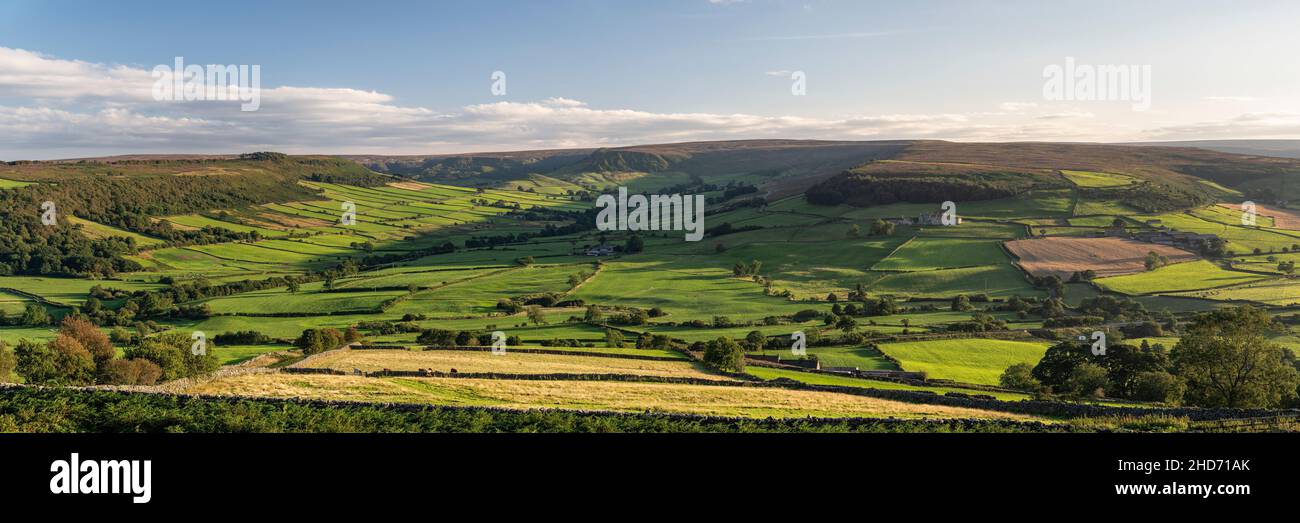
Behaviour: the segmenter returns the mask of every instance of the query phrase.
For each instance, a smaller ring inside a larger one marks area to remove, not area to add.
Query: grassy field
[[[938,394],[956,393],[967,394],[979,394],[988,395],[1004,401],[1019,401],[1029,399],[1030,395],[1024,394],[938,386],[934,387],[912,385],[887,381],[856,378],[844,376],[813,373],[791,370],[751,366],[747,368],[746,373],[766,380],[783,378],[813,385],[822,385],[891,390],[926,391]]]
[[[1004,264],[1009,261],[996,240],[987,240],[960,238],[926,237],[917,237],[905,243],[884,259],[872,266],[873,271],[919,271]]]
[[[925,372],[930,379],[943,379],[966,383],[996,385],[1000,376],[1008,366],[1018,363],[1036,364],[1048,347],[1046,343],[983,339],[960,339],[891,343],[880,344],[880,350],[899,361],[904,371]]]
[[[697,364],[684,361],[659,361],[573,355],[536,354],[507,351],[501,355],[485,352],[433,350],[429,351],[365,350],[344,350],[329,353],[313,358],[307,366],[348,371],[355,369],[370,372],[386,369],[395,370],[410,370],[429,369],[443,372],[484,373],[531,374],[615,374],[682,377],[725,380],[730,379],[707,371]]]
[[[163,240],[91,221],[69,215],[65,218],[75,226],[79,227],[83,234],[90,238],[96,238],[121,237],[133,239],[138,246],[145,247],[156,245],[163,242]]]
[[[1062,170],[1061,173],[1074,184],[1080,187],[1092,188],[1103,187],[1111,187],[1128,185],[1138,180],[1137,179],[1126,175],[1109,173],[1084,171]]]
[[[825,417],[968,418],[993,419],[1030,419],[1024,416],[992,411],[899,402],[845,394],[772,388],[587,381],[576,382],[461,379],[457,378],[381,379],[345,376],[295,375],[273,373],[244,375],[218,379],[191,387],[186,392],[198,394],[229,394],[277,397],[310,397],[326,399],[378,402],[409,402],[439,405],[488,406],[515,409],[552,408],[628,412],[663,412],[759,418]]]
[[[1155,270],[1128,275],[1109,277],[1096,280],[1097,284],[1108,290],[1133,295],[1167,293],[1233,285],[1264,280],[1265,276],[1226,270],[1209,261],[1200,260],[1192,262],[1169,265]]]

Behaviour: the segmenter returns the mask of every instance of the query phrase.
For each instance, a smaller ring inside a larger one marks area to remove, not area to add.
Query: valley
[[[1063,351],[1099,330],[1114,350],[1151,363],[1139,371],[1177,377],[1169,354],[1208,312],[1250,306],[1271,322],[1266,340],[1289,353],[1300,347],[1300,281],[1292,274],[1300,251],[1300,222],[1269,187],[1300,176],[1300,161],[1181,148],[1053,144],[959,144],[947,142],[821,142],[766,140],[430,157],[298,157],[266,153],[233,157],[34,162],[0,165],[5,230],[0,256],[0,341],[30,360],[40,346],[65,347],[67,317],[91,323],[116,350],[85,373],[44,379],[13,369],[9,381],[80,386],[100,384],[201,395],[744,417],[992,419],[1070,423],[1070,416],[1026,409],[1030,401],[1130,410],[1133,416],[1159,415],[1202,399],[1150,395],[1123,364],[1097,358],[1110,380],[1095,386],[1050,372],[1054,346]],[[703,242],[685,242],[680,231],[597,230],[595,199],[621,187],[644,194],[698,194],[706,202]],[[113,378],[110,361],[156,360],[159,346],[187,352],[197,332],[205,351],[181,381]],[[954,201],[961,223],[947,226],[929,221],[944,201]],[[40,226],[35,204],[50,199],[63,211],[54,225]],[[1242,225],[1239,204],[1253,197],[1261,209],[1255,226]],[[1032,368],[1040,389],[1011,379],[1016,365]],[[1275,401],[1234,407],[1295,407],[1295,387]],[[806,356],[790,350],[795,331],[809,337]],[[504,356],[491,354],[497,332],[505,343]]]

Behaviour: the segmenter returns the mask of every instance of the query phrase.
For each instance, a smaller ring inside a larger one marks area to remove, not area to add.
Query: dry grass
[[[495,355],[489,352],[447,351],[342,350],[322,354],[312,359],[307,366],[350,371],[357,369],[368,372],[386,369],[410,371],[424,369],[447,372],[453,369],[459,372],[472,373],[549,374],[555,373],[578,374],[619,374],[653,376],[698,378],[724,380],[729,379],[705,371],[695,364],[685,361],[659,361],[583,356],[536,354],[509,352],[503,355]]]
[[[1286,209],[1272,207],[1266,208],[1262,206],[1257,206],[1257,215],[1266,216],[1273,218],[1273,227],[1282,229],[1293,230],[1300,230],[1300,213]],[[1240,211],[1240,205],[1236,204],[1220,203],[1219,206],[1234,211]]]
[[[386,185],[391,187],[409,190],[418,191],[432,187],[432,185],[416,182],[411,182],[393,182]]]
[[[270,374],[251,374],[220,379],[194,386],[185,392],[205,394],[225,394],[383,402],[409,402],[441,405],[490,406],[517,409],[550,408],[634,412],[648,411],[762,418],[769,417],[856,417],[1033,419],[1027,416],[991,411],[900,402],[838,393],[762,388],[615,382],[582,382],[460,379],[453,378],[383,379],[344,376]]]
[[[1004,245],[1020,259],[1019,263],[1024,270],[1036,276],[1056,275],[1068,279],[1075,271],[1094,270],[1101,277],[1137,273],[1145,270],[1144,261],[1147,253],[1153,251],[1166,256],[1170,264],[1197,260],[1198,256],[1188,251],[1169,246],[1117,238],[1089,238],[1051,237],[1011,241]]]

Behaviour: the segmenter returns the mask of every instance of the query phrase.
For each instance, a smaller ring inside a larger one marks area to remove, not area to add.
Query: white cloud
[[[1300,113],[1247,113],[1233,118],[1159,127],[1146,132],[1146,137],[1172,140],[1239,138],[1292,138],[1300,136]]]
[[[273,149],[289,153],[332,153],[409,154],[623,145],[700,140],[767,138],[833,139],[895,139],[918,138],[998,141],[1021,140],[1117,140],[1156,136],[1265,135],[1300,134],[1300,116],[1283,114],[1245,115],[1234,121],[1163,127],[1147,132],[1095,120],[1091,114],[1069,110],[1041,115],[1033,103],[1007,102],[1002,113],[901,113],[820,117],[693,112],[680,113],[592,107],[577,99],[558,97],[535,101],[496,101],[444,111],[405,105],[386,93],[338,87],[281,86],[262,89],[260,111],[240,112],[238,102],[157,102],[151,97],[152,75],[146,69],[59,59],[21,50],[0,48],[0,160],[37,159],[135,153],[232,153]]]

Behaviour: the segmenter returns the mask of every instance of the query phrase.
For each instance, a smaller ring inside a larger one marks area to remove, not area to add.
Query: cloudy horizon
[[[469,19],[495,15],[505,37],[457,38],[452,29],[405,35],[371,32],[365,44],[349,36],[327,50],[300,30],[261,46],[241,40],[214,44],[176,38],[186,30],[169,25],[184,14],[124,5],[113,20],[73,19],[57,28],[47,25],[48,10],[103,9],[75,2],[15,2],[0,10],[0,160],[32,160],[132,154],[211,154],[271,150],[295,154],[432,154],[615,146],[710,140],[767,139],[1143,142],[1218,139],[1300,139],[1300,69],[1284,52],[1300,46],[1295,32],[1273,23],[1300,12],[1289,3],[1257,2],[1249,16],[1218,2],[1199,2],[1178,17],[1218,17],[1217,34],[1238,36],[1236,54],[1195,47],[1168,36],[1160,23],[1148,20],[1150,36],[1097,31],[1117,42],[1115,47],[1069,38],[1041,41],[1038,49],[1013,48],[1005,35],[971,46],[934,36],[949,17],[966,13],[967,5],[939,2],[913,11],[893,5],[855,25],[831,23],[861,14],[857,6],[831,2],[700,1],[665,2],[639,22],[637,8],[602,2],[578,2],[580,15],[556,6],[537,16],[555,17],[558,34],[574,15],[593,27],[606,18],[627,19],[623,33],[639,39],[670,16],[677,38],[700,48],[655,41],[609,43],[609,53],[593,48],[605,35],[560,35],[547,44],[518,40],[513,28],[538,6],[446,4],[424,8]],[[154,66],[171,64],[174,56],[193,64],[260,65],[262,86],[257,111],[242,111],[238,101],[159,101],[154,95]],[[1044,69],[1076,57],[1083,63],[1149,66],[1151,109],[1140,111],[1120,100],[1053,100],[1043,97]],[[981,7],[996,19],[1012,7],[1071,31],[1069,13],[1015,2],[984,2]],[[102,36],[121,16],[149,20],[161,27],[156,34],[133,32],[112,42]],[[348,14],[324,2],[307,22],[329,25]],[[256,36],[276,25],[274,17],[240,31],[239,36]],[[936,65],[931,56],[963,49],[960,61]],[[1086,11],[1074,16],[1095,24],[1109,15]],[[493,91],[496,71],[506,73],[501,92]],[[1237,23],[1255,22],[1250,33],[1239,33]],[[963,35],[990,35],[993,31],[964,29]],[[706,35],[690,30],[698,26],[715,28]],[[418,62],[408,53],[428,49]]]

